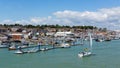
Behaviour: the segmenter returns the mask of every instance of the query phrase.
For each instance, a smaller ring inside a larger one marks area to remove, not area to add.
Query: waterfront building
[[[73,36],[75,34],[71,32],[56,32],[54,36],[57,37],[69,36]]]
[[[11,40],[19,40],[20,41],[22,39],[23,35],[22,33],[12,33],[8,35],[10,35],[11,36]]]

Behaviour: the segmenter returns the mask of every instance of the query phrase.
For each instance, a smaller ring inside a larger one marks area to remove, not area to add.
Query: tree
[[[101,31],[106,32],[107,30],[107,28],[103,28],[103,30]]]

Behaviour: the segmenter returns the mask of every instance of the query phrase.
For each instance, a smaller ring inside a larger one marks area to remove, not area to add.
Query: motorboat
[[[20,50],[18,50],[14,52],[16,53],[14,54],[23,54],[24,52]]]
[[[9,47],[9,50],[16,50],[18,48],[14,45],[13,45]]]
[[[28,52],[22,51],[21,46],[19,46],[17,51],[13,52],[16,54],[23,54]]]
[[[41,51],[35,48],[32,49],[27,51],[27,53],[34,53],[39,51]]]
[[[69,48],[70,46],[71,45],[67,43],[63,43],[59,46],[62,48]]]
[[[40,49],[42,51],[47,51],[49,49],[45,47]]]
[[[4,45],[2,45],[1,43],[0,48],[7,48],[9,46],[7,45],[2,44]]]

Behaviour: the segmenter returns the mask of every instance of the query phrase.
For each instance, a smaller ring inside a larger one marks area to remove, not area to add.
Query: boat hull
[[[8,45],[0,45],[0,48],[8,48]]]
[[[18,54],[22,54],[27,53],[29,52],[25,51],[18,50],[13,53]]]
[[[25,53],[19,50],[14,53],[16,54],[22,54]]]
[[[61,48],[70,48],[70,45],[66,43],[62,43],[61,46]]]
[[[79,53],[78,56],[81,57],[86,57],[91,55],[93,53],[89,52],[81,52],[83,53]]]

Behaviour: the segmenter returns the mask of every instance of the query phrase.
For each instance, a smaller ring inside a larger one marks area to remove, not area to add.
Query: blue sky
[[[92,23],[88,23],[88,22],[94,19],[89,19],[87,18],[91,16],[92,13],[95,13],[94,16],[96,13],[97,11],[98,16],[100,16],[99,13],[101,13],[101,9],[103,9],[114,10],[116,12],[115,10],[117,9],[120,9],[120,0],[0,0],[0,23],[16,23],[25,24],[23,23],[30,24],[59,24],[61,22],[65,22],[60,24],[65,25],[89,25]],[[84,17],[84,20],[84,21],[80,19],[81,20],[76,20],[75,16],[77,15],[73,15],[75,13],[76,14],[78,13],[78,15],[80,14],[81,19],[81,13],[82,15],[88,12],[90,12],[87,16]],[[97,21],[94,21],[95,24],[93,25],[101,27],[103,26],[103,23],[100,24],[100,20],[99,22],[95,23]],[[67,13],[69,17],[69,12],[71,14],[72,14],[71,18],[64,15],[67,15],[64,13]],[[107,14],[107,16],[112,16],[106,12],[105,12],[102,14]],[[107,25],[109,23],[107,19],[107,22],[108,23],[104,23]],[[112,19],[112,23],[112,24],[117,25],[115,24],[114,24]],[[120,24],[118,20],[117,21],[118,23],[116,24]],[[104,26],[107,27],[111,26],[113,25],[108,25],[110,26]],[[73,22],[73,18],[72,17],[74,17],[74,21]],[[116,28],[114,29],[116,29],[120,28],[120,27]],[[106,21],[102,21],[102,22],[106,22]],[[102,10],[102,12],[105,11],[103,10]],[[116,19],[114,20],[115,22],[116,20]],[[111,20],[109,20],[110,21],[111,23]],[[115,7],[116,9],[114,9]],[[90,16],[88,16],[89,14]],[[119,17],[118,15],[117,17]],[[71,21],[72,19],[72,23]],[[111,27],[113,28],[115,27]],[[59,14],[60,13],[62,14]],[[93,21],[92,22],[93,24]],[[66,23],[67,22],[69,23]]]

